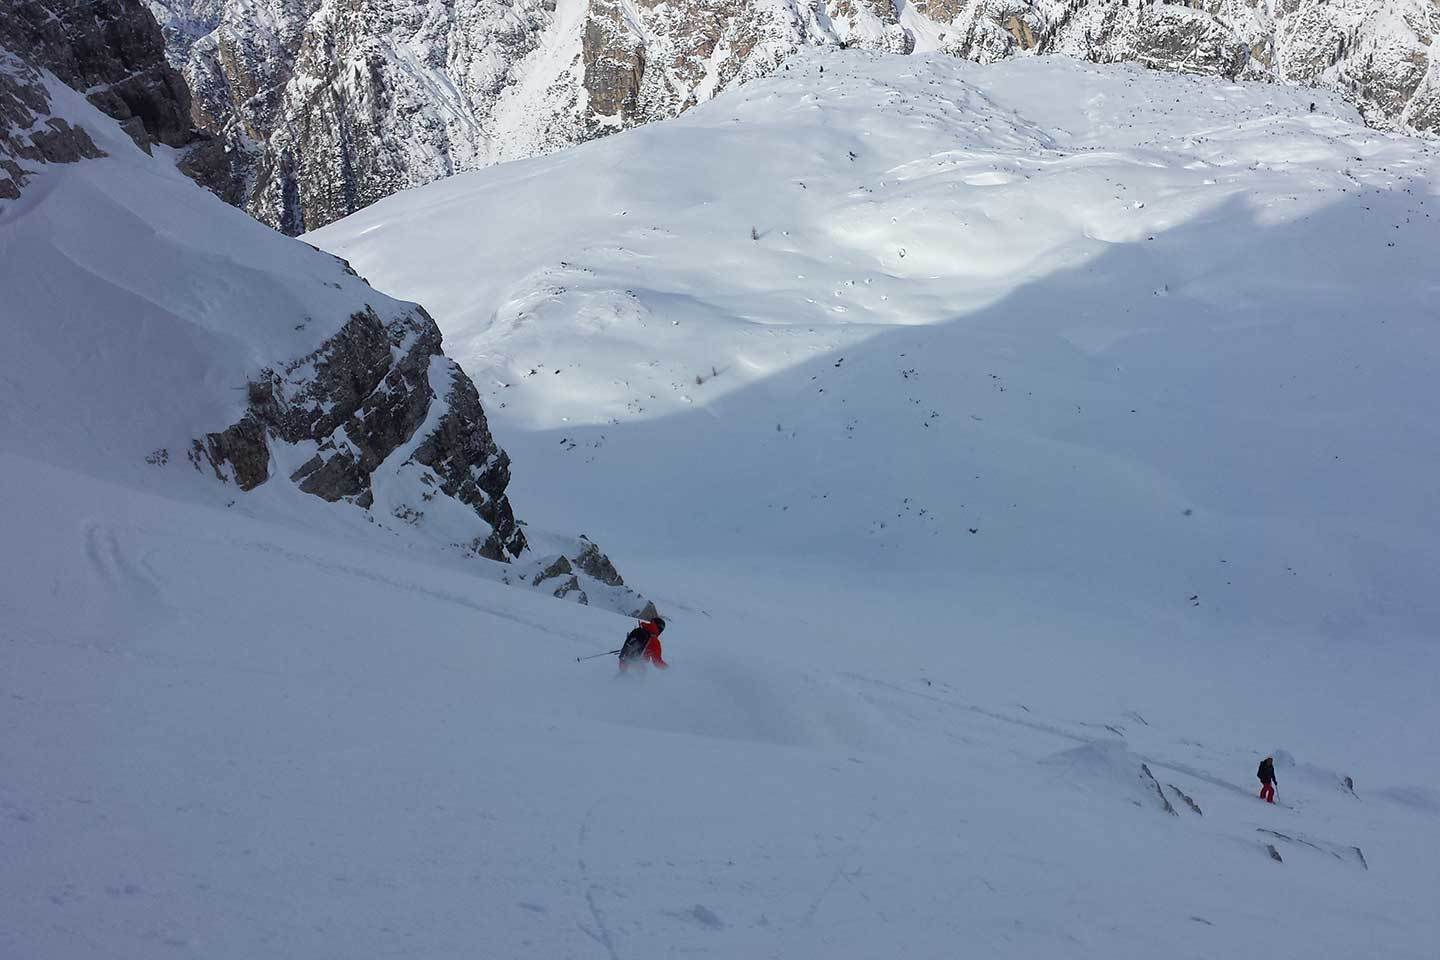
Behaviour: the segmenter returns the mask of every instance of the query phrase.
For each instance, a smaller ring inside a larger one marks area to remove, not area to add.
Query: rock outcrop
[[[621,3],[616,0],[595,0],[590,6],[585,22],[581,53],[583,65],[583,82],[590,108],[598,118],[616,118],[622,123],[635,120],[639,111],[639,97],[646,64],[644,39],[626,17]]]
[[[266,368],[248,384],[248,408],[237,422],[194,443],[190,459],[198,466],[207,463],[217,477],[248,491],[272,479],[272,443],[314,452],[287,476],[302,491],[330,502],[345,501],[367,510],[375,505],[375,473],[389,461],[389,470],[415,478],[420,499],[443,495],[468,506],[488,525],[490,533],[467,544],[477,555],[509,561],[525,552],[526,543],[505,493],[509,480],[509,459],[492,438],[473,382],[441,352],[441,331],[419,306],[383,320],[372,306],[356,313],[312,354],[296,358],[282,368]],[[400,515],[416,516],[420,508],[407,503],[390,505]]]
[[[628,587],[610,560],[594,542],[582,534],[577,540],[558,544],[560,552],[548,552],[517,566],[515,579],[533,588],[549,593],[558,598],[570,599],[583,605],[595,604],[634,617],[647,619],[657,615],[655,605]]]
[[[139,0],[0,0],[0,48],[9,52],[5,100],[16,103],[14,77],[39,67],[48,70],[66,85],[84,94],[93,105],[117,120],[133,141],[148,153],[155,143],[182,149],[180,169],[228,202],[241,205],[249,190],[243,167],[223,142],[198,129],[192,119],[192,101],[186,81],[168,61],[162,33],[151,11]],[[74,139],[72,132],[53,131],[50,146],[37,149],[73,154],[81,147],[64,147],[54,138]],[[1,191],[18,192],[18,178],[11,174]],[[6,116],[6,127],[17,128]]]

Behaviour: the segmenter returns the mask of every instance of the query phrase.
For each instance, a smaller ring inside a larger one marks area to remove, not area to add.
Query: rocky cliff
[[[134,142],[148,152],[155,143],[181,149],[178,162],[183,171],[232,204],[243,204],[248,188],[242,155],[226,149],[223,141],[198,128],[192,117],[192,100],[185,80],[168,61],[166,47],[153,14],[138,0],[0,0],[0,46],[8,50],[11,60],[51,71],[62,83],[84,94],[90,103],[117,120]]]
[[[147,9],[135,0],[99,0],[81,3],[76,0],[0,0],[0,44],[14,55],[51,71],[65,84],[85,94],[92,104],[121,122],[124,130],[144,148],[155,142],[180,147],[194,141],[190,96],[183,79],[167,62],[161,36]]]

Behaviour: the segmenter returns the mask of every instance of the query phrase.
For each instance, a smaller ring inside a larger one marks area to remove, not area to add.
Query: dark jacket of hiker
[[[1276,777],[1272,758],[1266,757],[1260,764],[1257,771],[1257,776],[1262,784],[1269,784],[1278,783]]]

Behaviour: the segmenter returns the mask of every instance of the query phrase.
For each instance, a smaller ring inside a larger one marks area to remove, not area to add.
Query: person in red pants
[[[623,674],[633,666],[639,668],[648,664],[660,669],[668,669],[668,664],[663,660],[660,636],[666,625],[663,618],[657,616],[649,621],[642,621],[627,637],[619,655],[619,670]]]
[[[1269,803],[1275,803],[1275,787],[1277,782],[1272,757],[1267,756],[1260,764],[1257,772],[1257,776],[1261,783],[1260,798]]]

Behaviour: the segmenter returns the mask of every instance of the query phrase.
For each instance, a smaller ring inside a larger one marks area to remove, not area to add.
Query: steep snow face
[[[902,53],[937,50],[984,63],[1019,54],[1060,52],[1099,62],[1130,61],[1158,69],[1319,85],[1342,91],[1377,126],[1416,131],[1440,128],[1440,71],[1431,58],[1432,39],[1440,30],[1440,8],[1427,0],[1311,0],[1269,5],[1237,0],[1206,4],[1047,0],[1021,5],[995,0],[804,0],[727,0],[659,4],[629,0],[477,0],[424,4],[370,0],[148,0],[165,27],[169,54],[183,69],[194,92],[196,123],[225,138],[233,156],[249,159],[243,203],[254,216],[289,233],[316,228],[403,188],[500,161],[532,156],[648,121],[669,118],[741,82],[768,74],[800,46],[848,46]]]
[[[0,142],[0,237],[6,251],[0,274],[12,347],[0,385],[0,450],[177,495],[248,503],[256,511],[362,531],[377,528],[414,545],[523,565],[490,568],[496,578],[517,577],[588,602],[590,594],[629,613],[643,604],[611,570],[596,580],[595,545],[542,534],[539,553],[530,549],[507,499],[510,459],[493,439],[473,383],[441,350],[441,332],[422,308],[385,297],[335,258],[273,232],[197,188],[175,170],[173,156],[148,157],[77,93],[0,49],[0,94],[11,97]],[[564,556],[581,567],[547,573]]]
[[[1004,644],[986,680],[1011,684],[1040,658],[1087,675],[1094,642],[1191,671],[1198,687],[1246,685],[1258,706],[1274,691],[1306,702],[1306,724],[1315,737],[1346,736],[1332,702],[1361,706],[1410,677],[1403,656],[1432,660],[1440,609],[1430,585],[1439,578],[1433,369],[1437,360],[1432,255],[1440,241],[1435,147],[1364,128],[1350,107],[1315,92],[1033,57],[982,67],[948,58],[817,52],[683,117],[542,159],[509,164],[402,193],[308,237],[395,291],[427,302],[517,457],[517,495],[622,548],[631,568],[704,610],[745,596],[784,637],[795,631],[884,648],[874,655],[928,662],[934,637]],[[1322,655],[1348,665],[1350,686],[1282,690],[1286,664]],[[1434,751],[1415,716],[1386,733],[1425,757]]]

